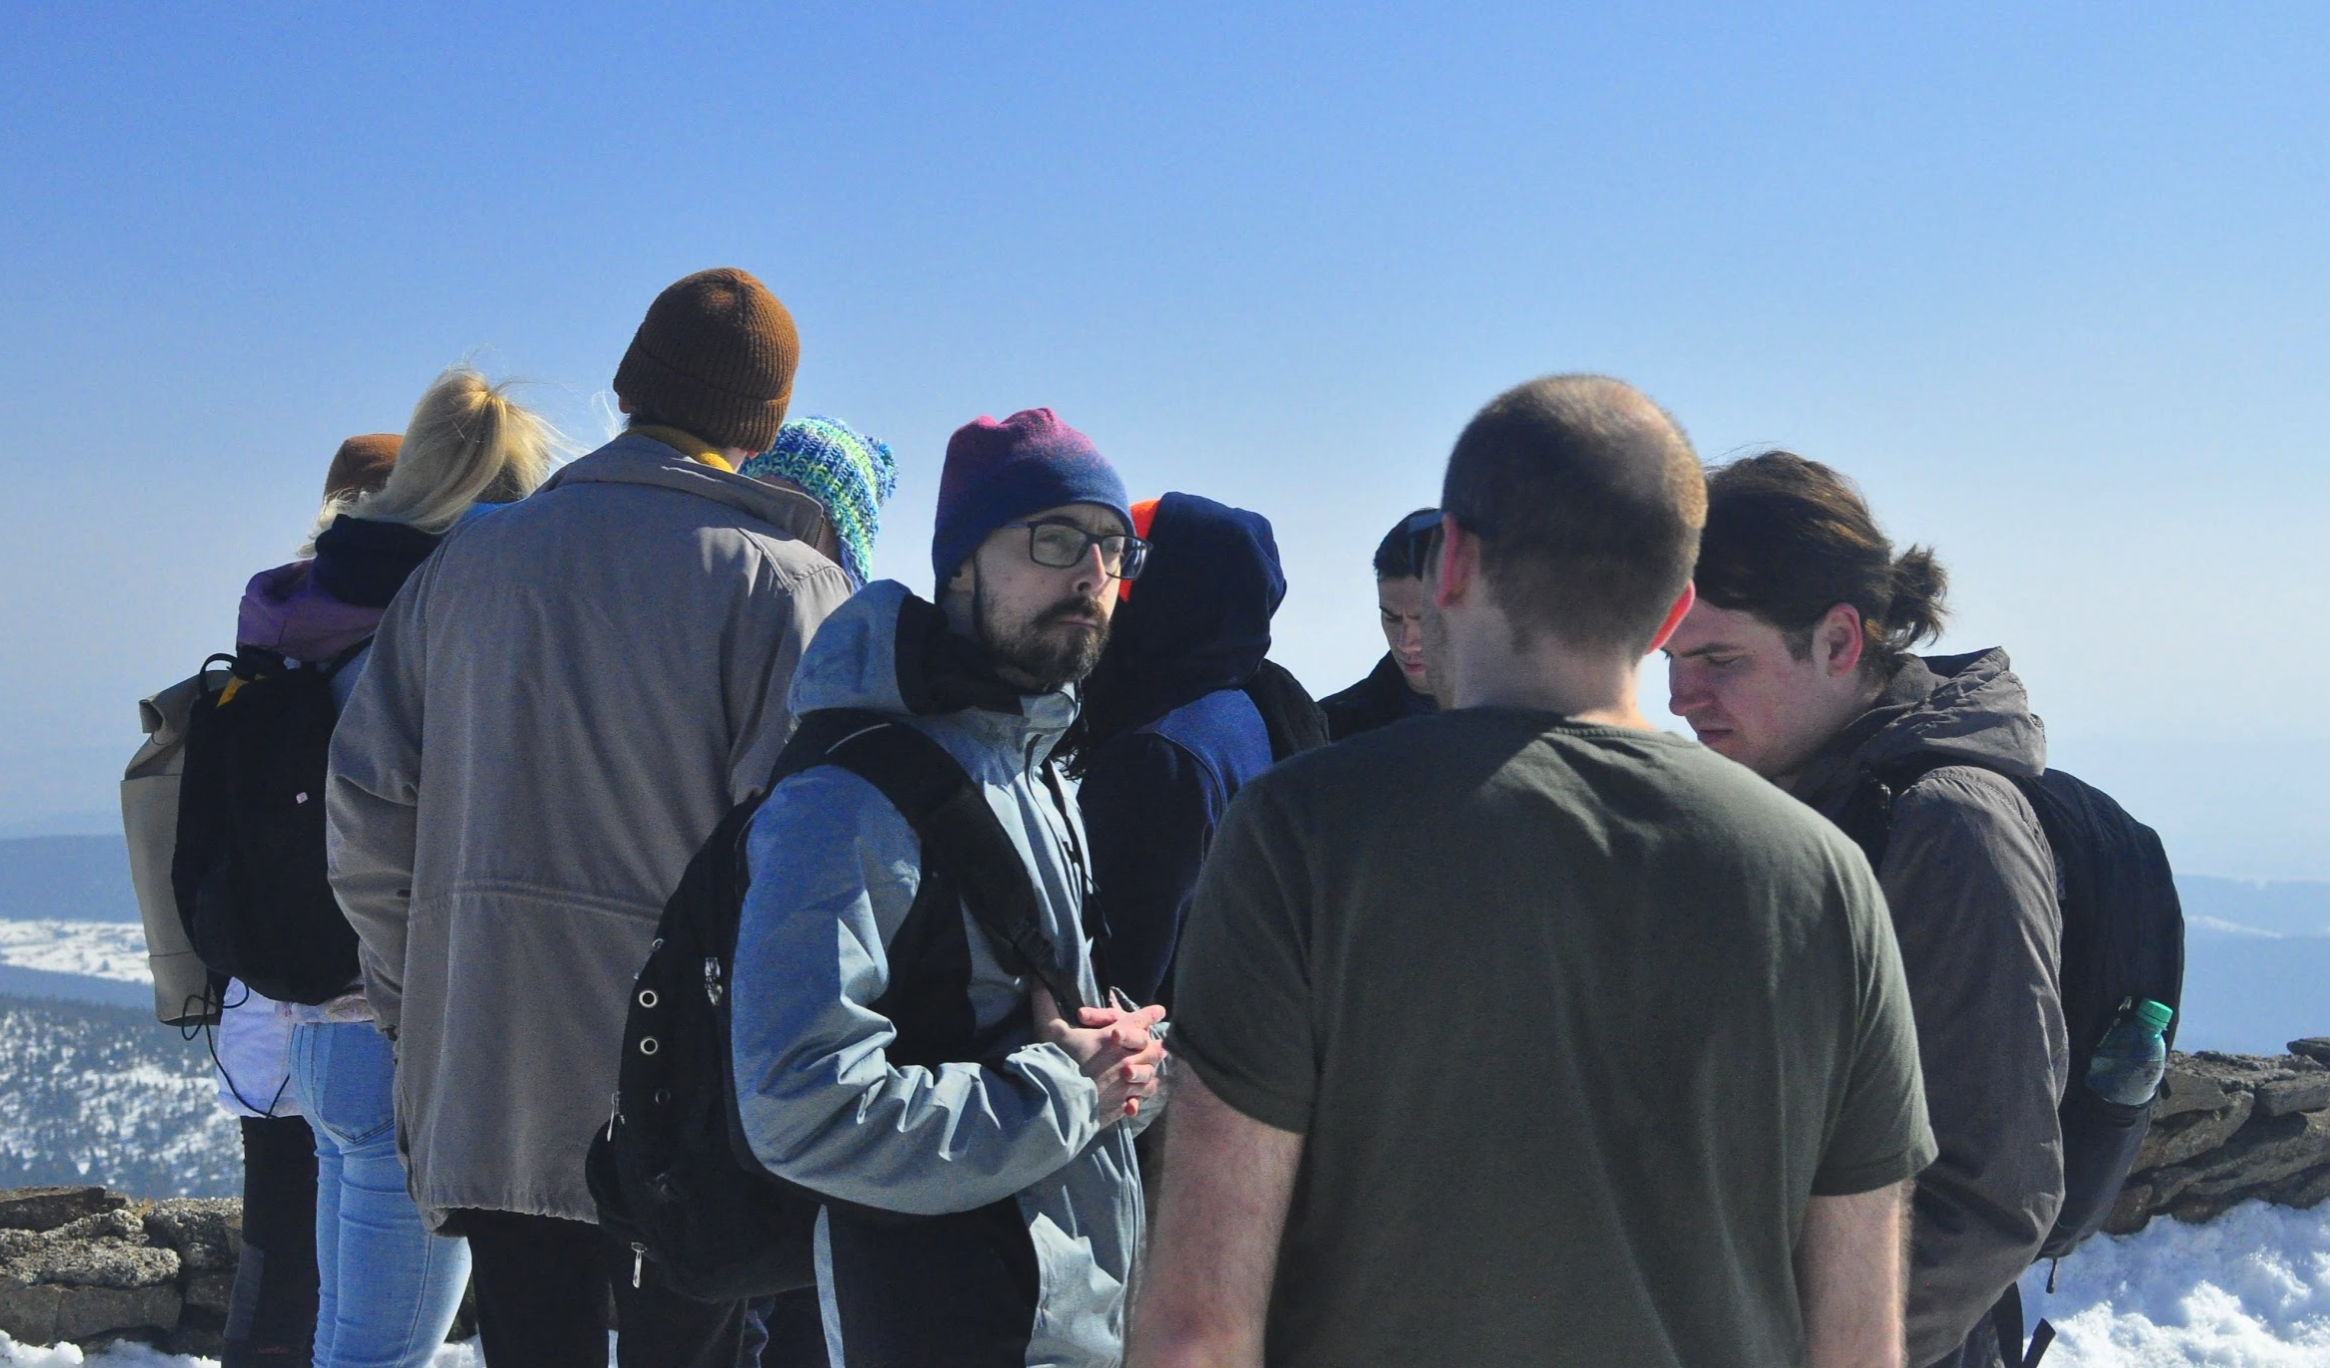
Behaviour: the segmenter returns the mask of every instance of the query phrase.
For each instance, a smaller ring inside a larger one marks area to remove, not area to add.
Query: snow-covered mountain
[[[236,1123],[214,1100],[205,1044],[155,1022],[150,1012],[91,1004],[0,996],[0,1187],[61,1183],[99,1183],[144,1196],[232,1196],[240,1191],[240,1155]]]

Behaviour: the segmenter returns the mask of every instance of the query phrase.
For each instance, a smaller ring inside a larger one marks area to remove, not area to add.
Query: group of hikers
[[[1780,450],[1705,469],[1674,419],[1624,382],[1585,374],[1538,378],[1492,399],[1454,441],[1438,506],[1399,519],[1372,557],[1386,655],[1365,679],[1318,702],[1267,654],[1286,582],[1268,518],[1185,491],[1136,502],[1095,441],[1043,407],[962,425],[940,465],[929,600],[868,574],[897,459],[839,420],[786,417],[799,345],[791,316],[754,276],[724,268],[685,277],[654,300],[614,375],[622,435],[554,470],[552,430],[471,369],[438,378],[401,434],[351,438],[335,457],[312,545],[249,583],[229,684],[189,682],[221,718],[280,676],[307,674],[330,719],[321,793],[297,793],[346,938],[321,979],[221,978],[186,884],[177,890],[246,1144],[246,1239],[227,1364],[422,1365],[471,1287],[486,1362],[564,1368],[661,1365],[1738,1364],[2021,1365],[2018,1277],[2041,1253],[2066,1200],[2064,1107],[2086,1050],[2062,1004],[2063,863],[2033,802],[2045,736],[2003,651],[1919,657],[1943,622],[1945,574],[1927,550],[1896,551],[1845,476]],[[733,873],[732,940],[677,976],[717,1009],[738,1161],[807,1202],[798,1285],[708,1299],[611,1218],[593,1154],[654,1105],[618,1081],[676,1039],[638,1026],[669,981],[641,976],[699,868]],[[1638,671],[1662,650],[1685,739],[1637,710]],[[1893,776],[1879,842],[1857,828],[1872,776]],[[242,964],[298,939],[246,934]]]

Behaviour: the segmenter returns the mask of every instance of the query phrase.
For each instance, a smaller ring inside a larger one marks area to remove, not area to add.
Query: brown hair
[[[1814,629],[1834,606],[1850,603],[1862,616],[1865,668],[1890,671],[1917,643],[1940,635],[1948,577],[1929,549],[1914,546],[1896,556],[1853,482],[1829,467],[1783,450],[1771,450],[1717,467],[1709,473],[1707,523],[1695,576],[1700,599],[1720,608],[1749,612],[1782,631],[1797,659],[1809,658]]]
[[[1647,650],[1669,608],[1689,580],[1707,504],[1703,473],[1686,437],[1670,417],[1633,387],[1594,375],[1556,375],[1520,385],[1493,400],[1471,420],[1453,448],[1444,482],[1442,506],[1462,527],[1482,537],[1482,569],[1522,646],[1541,631],[1578,646]]]

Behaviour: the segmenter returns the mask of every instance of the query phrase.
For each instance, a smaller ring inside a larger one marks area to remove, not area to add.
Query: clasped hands
[[[1072,1025],[1060,1017],[1055,998],[1039,984],[1031,989],[1037,1039],[1057,1045],[1072,1057],[1099,1091],[1096,1115],[1103,1127],[1137,1115],[1143,1101],[1154,1096],[1159,1086],[1159,1069],[1165,1056],[1164,1041],[1152,1038],[1150,1028],[1163,1021],[1167,1010],[1159,1004],[1130,1011],[1115,1006],[1083,1007],[1079,1013],[1080,1025]]]

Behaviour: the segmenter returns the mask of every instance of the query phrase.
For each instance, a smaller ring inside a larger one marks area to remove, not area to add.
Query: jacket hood
[[[1860,773],[1891,767],[1919,756],[1931,755],[1991,769],[2016,778],[2035,778],[2046,770],[2044,722],[2030,711],[2026,689],[2001,648],[1957,655],[1910,658],[1899,668],[1874,705],[1809,765],[1797,791],[1814,800],[1842,780],[1856,781]]]
[[[1151,546],[1147,567],[1115,609],[1108,648],[1086,689],[1088,725],[1094,744],[1128,728],[1141,726],[1213,692],[1243,688],[1259,670],[1271,646],[1271,621],[1287,589],[1271,525],[1265,516],[1190,494],[1171,492],[1159,500],[1147,535]]]
[[[324,589],[316,580],[314,560],[300,560],[259,573],[249,581],[238,612],[237,643],[300,660],[327,661],[374,635],[382,608],[345,603]]]
[[[941,610],[896,581],[878,581],[855,594],[820,624],[793,675],[788,706],[795,717],[817,709],[851,708],[924,717],[968,713],[989,717],[999,730],[1042,739],[1048,749],[1072,724],[1078,708],[1077,694],[1069,687],[1041,694],[1022,694],[998,677],[983,647],[951,630]]]
[[[825,516],[822,506],[807,495],[695,461],[670,446],[641,434],[628,432],[558,470],[541,487],[544,491],[570,484],[594,482],[630,484],[662,488],[706,498],[735,509],[811,545]]]
[[[384,609],[409,577],[438,545],[441,536],[401,523],[342,515],[315,539],[314,579],[321,589],[343,603]]]

